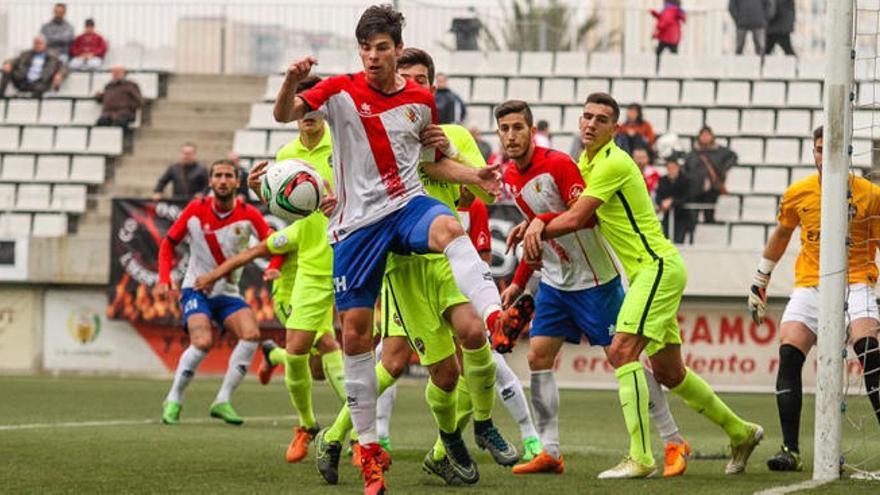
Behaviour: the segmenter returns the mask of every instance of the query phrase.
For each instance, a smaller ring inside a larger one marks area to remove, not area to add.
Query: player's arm
[[[216,281],[227,275],[237,269],[260,257],[267,257],[271,254],[266,242],[260,242],[254,246],[227,259],[221,264],[210,272],[198,277],[194,285],[194,289],[200,291],[207,293],[210,291]]]
[[[156,289],[158,296],[163,298],[167,296],[169,291],[173,289],[173,281],[171,277],[171,271],[175,262],[174,255],[176,246],[186,238],[188,234],[188,230],[187,225],[189,220],[195,213],[201,200],[195,200],[190,202],[184,210],[178,217],[172,225],[161,242],[159,247],[158,260],[158,280]]]
[[[276,121],[286,123],[302,119],[309,110],[309,106],[302,97],[295,96],[297,85],[308,76],[313,65],[317,65],[317,60],[313,57],[306,57],[288,66],[285,77],[275,101],[273,112]]]
[[[562,213],[549,213],[536,216],[530,223],[523,237],[526,257],[532,261],[540,259],[544,240],[550,240],[573,232],[588,227],[597,210],[603,203],[601,199],[591,196],[580,196],[568,210]]]
[[[511,283],[501,294],[502,304],[504,308],[508,308],[523,292],[534,272],[534,267],[530,265],[525,257],[520,260]]]
[[[473,168],[466,166],[446,157],[442,157],[437,161],[424,163],[423,168],[426,174],[433,179],[453,183],[465,185],[473,185],[481,188],[490,194],[497,196],[500,192],[500,188],[499,173],[500,165],[493,165],[480,169]]]
[[[449,158],[470,168],[483,168],[487,165],[472,135],[468,132],[456,134],[458,141],[453,143],[442,127],[435,124],[425,126],[420,135],[423,146],[427,148],[434,148],[440,150]],[[496,197],[478,186],[469,184],[464,186],[473,194],[488,204],[494,203]]]

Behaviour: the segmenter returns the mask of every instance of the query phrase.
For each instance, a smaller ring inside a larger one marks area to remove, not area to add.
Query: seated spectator
[[[492,147],[489,143],[482,139],[480,129],[476,126],[472,126],[468,129],[477,144],[477,145],[484,160],[488,161],[493,151]]]
[[[437,108],[439,124],[458,124],[463,123],[467,115],[466,106],[461,97],[451,90],[448,86],[448,80],[446,74],[438,73],[436,78],[437,88],[435,95],[435,100]]]
[[[714,133],[709,126],[704,126],[700,131],[697,141],[692,151],[687,155],[683,172],[688,178],[691,190],[691,196],[694,202],[714,205],[721,194],[726,194],[725,182],[728,171],[737,164],[737,154],[726,147],[719,146],[716,142]],[[702,210],[705,223],[714,223],[714,207]]]
[[[139,87],[136,83],[125,78],[126,73],[125,68],[120,65],[111,67],[111,79],[101,92],[96,93],[96,98],[102,105],[102,113],[96,124],[98,126],[119,126],[127,131],[129,125],[136,119],[137,111],[143,107],[143,101]]]
[[[165,188],[168,183],[172,183],[172,197],[187,200],[203,197],[208,186],[208,170],[196,161],[196,145],[188,141],[182,146],[180,161],[169,166],[158,181],[154,190],[153,199],[157,201],[161,199]]]
[[[549,123],[545,120],[539,120],[536,127],[537,131],[534,137],[535,145],[540,147],[547,148],[552,148],[552,139],[551,134],[549,128]]]
[[[244,202],[249,202],[249,188],[247,184],[247,179],[250,172],[240,164],[240,155],[234,151],[230,151],[227,155],[227,159],[234,164],[238,169],[239,184],[237,188],[237,197]]]
[[[643,118],[642,108],[640,104],[633,103],[627,107],[626,118],[625,122],[620,125],[618,131],[615,141],[619,147],[631,154],[635,148],[642,147],[650,149],[654,146],[655,136],[652,125]]]
[[[66,10],[66,4],[62,3],[56,3],[53,9],[53,18],[41,27],[40,34],[46,39],[48,50],[66,63],[68,60],[68,55],[75,36],[75,32],[73,26],[65,20]]]
[[[84,33],[76,37],[70,49],[70,68],[76,70],[84,69],[89,70],[94,70],[100,68],[107,51],[107,45],[103,37],[99,34],[95,32],[95,25],[92,19],[85,20],[85,28]]]
[[[679,161],[669,157],[666,161],[667,174],[660,179],[656,191],[656,201],[659,211],[663,216],[662,223],[665,235],[670,239],[670,217],[672,221],[672,240],[677,244],[685,243],[685,238],[689,237],[691,243],[693,233],[695,212],[685,207],[690,200],[689,193],[690,188],[688,178],[681,173]]]
[[[38,36],[33,39],[33,48],[23,52],[16,58],[4,62],[2,69],[2,79],[0,79],[0,98],[4,97],[7,86],[11,80],[14,87],[22,92],[30,92],[34,98],[39,98],[50,89],[58,90],[65,77],[64,63],[58,57],[47,51],[45,37]]]
[[[632,157],[642,173],[644,179],[649,193],[653,197],[660,179],[660,175],[656,168],[651,164],[651,155],[649,150],[643,147],[640,147],[633,150]]]

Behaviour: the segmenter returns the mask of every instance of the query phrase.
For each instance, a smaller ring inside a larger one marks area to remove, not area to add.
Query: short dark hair
[[[190,147],[194,149],[198,149],[197,148],[196,144],[190,141],[185,141],[181,146],[181,148],[188,147]]]
[[[620,114],[620,108],[618,103],[610,94],[602,92],[594,92],[587,96],[585,103],[595,103],[610,107],[612,110],[612,116],[615,123],[619,120]]]
[[[418,48],[410,47],[405,49],[402,54],[397,60],[398,67],[408,67],[416,65],[422,65],[426,67],[428,71],[429,84],[433,84],[435,79],[435,68],[433,58],[425,51]]]
[[[216,160],[212,163],[209,169],[209,175],[213,175],[214,167],[220,165],[227,165],[233,167],[236,178],[239,174],[239,167],[232,161],[228,159],[224,158]]]
[[[54,7],[61,7],[66,9],[67,7],[66,3],[59,2],[54,5]]]
[[[549,127],[549,123],[545,120],[539,120],[537,123],[537,129],[540,131],[546,131]]]
[[[402,31],[405,21],[403,14],[397,11],[389,4],[375,5],[368,8],[362,15],[356,27],[355,35],[358,43],[368,43],[371,38],[377,35],[384,34],[389,34],[396,46],[402,44]]]
[[[819,139],[823,139],[824,137],[824,127],[825,126],[821,125],[814,129],[812,136],[814,141]]]
[[[94,27],[95,25],[95,23],[93,19],[89,18],[85,20],[85,26],[88,27]]]
[[[319,83],[322,79],[320,76],[310,75],[298,83],[295,89],[296,94],[310,89]]]
[[[496,122],[502,118],[510,114],[517,113],[522,113],[529,128],[533,126],[533,114],[527,102],[520,100],[508,100],[495,107],[494,115]]]

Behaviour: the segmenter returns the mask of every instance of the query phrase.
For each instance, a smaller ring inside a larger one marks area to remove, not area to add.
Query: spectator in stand
[[[644,179],[649,193],[654,198],[655,191],[660,180],[660,175],[657,169],[651,164],[651,151],[644,147],[638,147],[633,150],[632,157],[642,173]]]
[[[470,126],[469,131],[476,142],[482,156],[484,160],[488,161],[493,152],[492,146],[489,143],[482,139],[480,129],[476,126]]]
[[[66,63],[70,49],[75,37],[75,32],[73,26],[65,20],[66,10],[66,4],[62,3],[56,3],[53,9],[53,18],[41,27],[40,34],[45,38],[48,45],[48,50]]]
[[[70,49],[70,68],[74,70],[95,70],[101,67],[107,50],[107,45],[103,37],[99,34],[95,32],[95,25],[93,19],[86,19],[84,33],[76,37]]]
[[[43,36],[36,36],[33,41],[33,48],[23,52],[17,57],[3,63],[0,81],[0,98],[4,97],[7,86],[10,81],[18,91],[31,93],[34,98],[41,98],[43,94],[50,89],[58,90],[65,77],[64,63],[57,57],[48,51],[46,41]]]
[[[448,86],[448,80],[446,74],[438,73],[436,79],[437,89],[435,93],[435,98],[438,114],[438,119],[440,124],[459,124],[465,121],[467,115],[466,106],[461,97],[451,90]]]
[[[96,98],[102,105],[101,115],[96,124],[98,126],[117,126],[127,130],[130,124],[136,119],[137,111],[143,107],[143,101],[139,87],[136,83],[125,78],[126,72],[125,68],[119,64],[111,68],[111,79],[100,92],[96,93]]]
[[[659,41],[656,50],[657,61],[655,70],[659,72],[660,58],[663,51],[668,49],[672,54],[678,54],[678,48],[681,38],[681,24],[686,21],[686,15],[680,4],[680,0],[666,0],[662,12],[652,9],[650,14],[657,19],[655,30],[653,37]]]
[[[153,199],[157,201],[161,199],[165,188],[168,183],[172,183],[172,197],[187,200],[203,197],[208,186],[208,170],[196,161],[196,145],[188,141],[182,145],[180,161],[169,166],[158,181],[154,190]]]
[[[765,51],[768,20],[775,16],[774,7],[775,0],[729,0],[729,12],[736,27],[736,54],[739,55],[743,53],[747,32],[751,32],[756,54],[763,56]]]
[[[688,176],[681,173],[679,161],[671,157],[666,159],[667,174],[660,179],[656,192],[656,201],[659,211],[663,216],[662,224],[666,236],[670,239],[670,228],[674,231],[671,238],[675,244],[683,244],[688,236],[692,244],[695,212],[685,207],[690,200],[690,188]],[[670,226],[671,217],[673,226]]]
[[[249,202],[249,188],[247,184],[247,179],[250,172],[240,164],[240,155],[234,151],[230,151],[227,155],[227,159],[234,164],[238,169],[239,184],[237,188],[237,195],[240,200],[244,202]]]
[[[536,127],[537,131],[534,136],[535,145],[541,147],[548,148],[552,148],[552,138],[551,133],[549,127],[549,123],[545,120],[539,120]]]
[[[644,119],[641,104],[633,103],[627,107],[626,118],[625,122],[619,126],[618,132],[615,141],[617,145],[631,155],[634,149],[641,147],[651,149],[654,143],[655,137],[654,131],[650,123]]]
[[[772,53],[774,47],[778,44],[787,56],[795,56],[791,41],[791,34],[794,28],[796,14],[795,0],[775,0],[775,15],[769,19],[767,29],[766,54]]]
[[[712,129],[708,126],[704,126],[700,131],[694,148],[688,155],[685,162],[683,174],[689,179],[690,195],[694,202],[710,205],[714,205],[721,194],[726,194],[725,182],[728,171],[737,164],[738,157],[736,153],[727,148],[717,144]],[[714,207],[703,209],[703,218],[706,223],[715,223],[714,216]]]

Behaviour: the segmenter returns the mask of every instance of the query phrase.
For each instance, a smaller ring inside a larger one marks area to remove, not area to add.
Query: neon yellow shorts
[[[454,330],[444,316],[447,309],[457,305],[470,302],[457,287],[448,262],[444,257],[435,257],[413,256],[409,261],[399,264],[384,277],[382,290],[383,320],[383,337],[396,336],[406,337],[412,347],[417,353],[422,365],[428,366],[447,358],[455,353]]]
[[[276,316],[284,325],[288,329],[311,331],[316,332],[315,343],[325,333],[333,333],[333,316],[334,294],[331,276],[318,276],[305,273],[296,272],[295,281],[289,300],[283,302],[275,299],[275,310]]]
[[[677,315],[687,278],[686,268],[680,255],[661,258],[643,268],[632,279],[617,318],[616,331],[644,336],[651,341],[645,348],[646,355],[650,356],[661,350],[668,344],[681,344],[681,335],[677,319]]]

